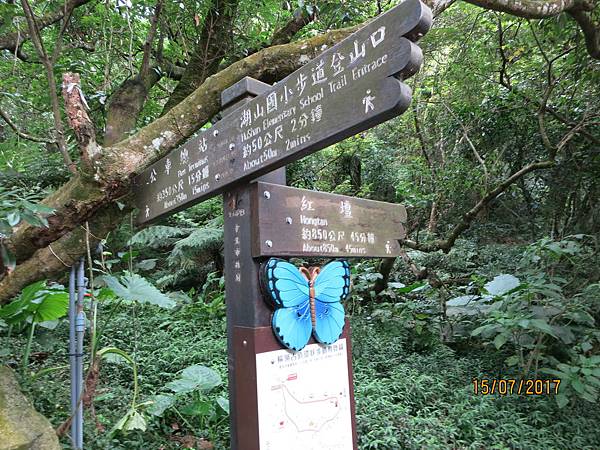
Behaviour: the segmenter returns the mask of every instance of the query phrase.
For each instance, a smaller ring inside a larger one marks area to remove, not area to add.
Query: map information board
[[[287,350],[279,350],[256,354],[257,394],[260,450],[353,450],[353,441],[347,346],[347,342],[344,338],[329,346],[314,344],[307,345],[301,352],[291,352]]]

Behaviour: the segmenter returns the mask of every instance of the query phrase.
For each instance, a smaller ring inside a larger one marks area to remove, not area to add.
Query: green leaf
[[[193,416],[209,416],[212,411],[212,406],[210,402],[201,400],[199,400],[191,404],[187,405],[180,409],[180,412],[183,414]]]
[[[514,289],[520,285],[520,280],[516,277],[512,275],[508,274],[503,274],[497,276],[491,281],[484,285],[484,289],[491,295],[495,296],[499,296],[504,294]]]
[[[20,221],[21,219],[20,215],[18,211],[13,211],[6,216],[8,224],[12,227],[16,226]]]
[[[585,388],[583,384],[578,377],[572,380],[571,384],[574,390],[580,394],[584,392]]]
[[[229,402],[226,398],[222,397],[218,397],[216,401],[220,408],[227,414],[229,414],[230,413]]]
[[[396,292],[401,293],[408,293],[419,290],[423,289],[427,284],[426,282],[416,282],[412,284],[404,287],[398,288],[395,289]]]
[[[563,378],[567,376],[567,375],[565,372],[559,371],[552,369],[547,368],[543,368],[540,370],[542,373],[546,373],[548,374],[557,376],[559,378]]]
[[[148,407],[147,411],[148,413],[158,417],[162,416],[165,410],[169,408],[174,404],[176,399],[175,396],[169,395],[157,395],[151,398],[152,404]]]
[[[166,384],[165,387],[171,390],[176,393],[184,393],[194,391],[197,385],[197,384],[194,380],[184,379],[177,379]]]
[[[506,364],[511,367],[517,365],[519,362],[519,357],[515,355],[512,356],[506,359]]]
[[[47,222],[48,221],[43,221],[42,219],[28,211],[23,211],[21,214],[22,219],[24,220],[31,225],[35,227],[44,227]]]
[[[558,407],[561,408],[565,407],[569,402],[569,400],[568,398],[565,394],[561,393],[560,393],[555,396],[555,397]]]
[[[30,202],[26,200],[23,200],[22,203],[25,208],[34,213],[40,214],[44,214],[49,215],[54,213],[55,209],[44,205],[42,204],[35,204]]]
[[[183,370],[180,378],[171,382],[166,385],[167,388],[177,393],[188,392],[198,389],[206,392],[220,385],[222,382],[221,378],[217,372],[207,367],[199,365],[192,365]]]
[[[477,328],[471,332],[471,336],[476,336],[485,332],[491,331],[495,329],[496,328],[495,326],[490,324],[485,324],[487,325],[483,325]]]
[[[125,431],[129,431],[136,430],[146,431],[147,426],[146,421],[142,415],[136,411],[132,411],[128,418],[125,422],[122,429]]]
[[[137,268],[141,270],[151,270],[155,268],[156,267],[157,259],[144,259],[146,260],[139,261],[136,265]]]
[[[530,326],[539,330],[556,338],[556,334],[550,325],[545,320],[541,319],[532,319],[530,322]]]
[[[33,316],[34,322],[41,323],[39,322],[53,321],[65,316],[68,310],[69,302],[69,297],[67,292],[58,292],[56,293],[48,294],[41,298]],[[32,300],[32,305],[36,304]]]
[[[503,333],[498,335],[497,335],[493,341],[496,348],[499,349],[507,342],[508,338],[509,337],[505,334]]]
[[[120,278],[120,280],[113,276],[104,276],[103,279],[109,288],[113,291],[115,295],[128,301],[133,301],[143,303],[148,303],[166,308],[173,308],[177,303],[161,292],[144,278],[136,274],[129,274]]]
[[[116,347],[104,347],[96,353],[98,357],[106,358],[110,354],[118,355],[120,357],[124,360],[128,362],[131,366],[135,367],[135,363],[132,357],[126,352]]]

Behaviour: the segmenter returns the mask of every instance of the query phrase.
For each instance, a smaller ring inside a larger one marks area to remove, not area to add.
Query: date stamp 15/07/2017
[[[473,386],[473,391],[475,395],[524,395],[528,396],[535,395],[555,395],[559,393],[560,379],[517,379],[513,378],[501,379],[489,378],[491,379],[475,379],[472,380]]]

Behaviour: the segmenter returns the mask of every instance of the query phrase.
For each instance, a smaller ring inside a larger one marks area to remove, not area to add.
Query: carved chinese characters
[[[380,123],[403,112],[410,102],[411,90],[399,80],[414,74],[421,62],[421,50],[411,40],[426,32],[430,23],[430,11],[417,0],[409,0],[378,18],[340,43],[326,51],[274,86],[271,91],[255,98],[154,164],[135,179],[136,199],[139,210],[138,223],[148,222],[169,212],[173,212],[220,193],[229,186],[245,182],[351,135]]]
[[[398,257],[400,247],[397,240],[405,237],[406,209],[401,205],[374,201],[259,182],[255,184],[252,199],[252,216],[254,229],[253,244],[253,256],[316,256],[339,257]]]

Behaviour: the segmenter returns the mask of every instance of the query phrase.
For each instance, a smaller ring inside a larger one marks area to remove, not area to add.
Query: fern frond
[[[221,248],[223,241],[223,228],[204,227],[194,231],[187,237],[176,242],[172,251],[167,260],[170,266],[176,265],[179,266],[188,267],[191,260],[203,254],[210,253]]]
[[[186,228],[163,226],[151,226],[140,231],[129,239],[129,245],[138,245],[147,246],[151,248],[156,249],[167,247],[173,245],[177,239],[188,235],[195,230],[192,228]]]

